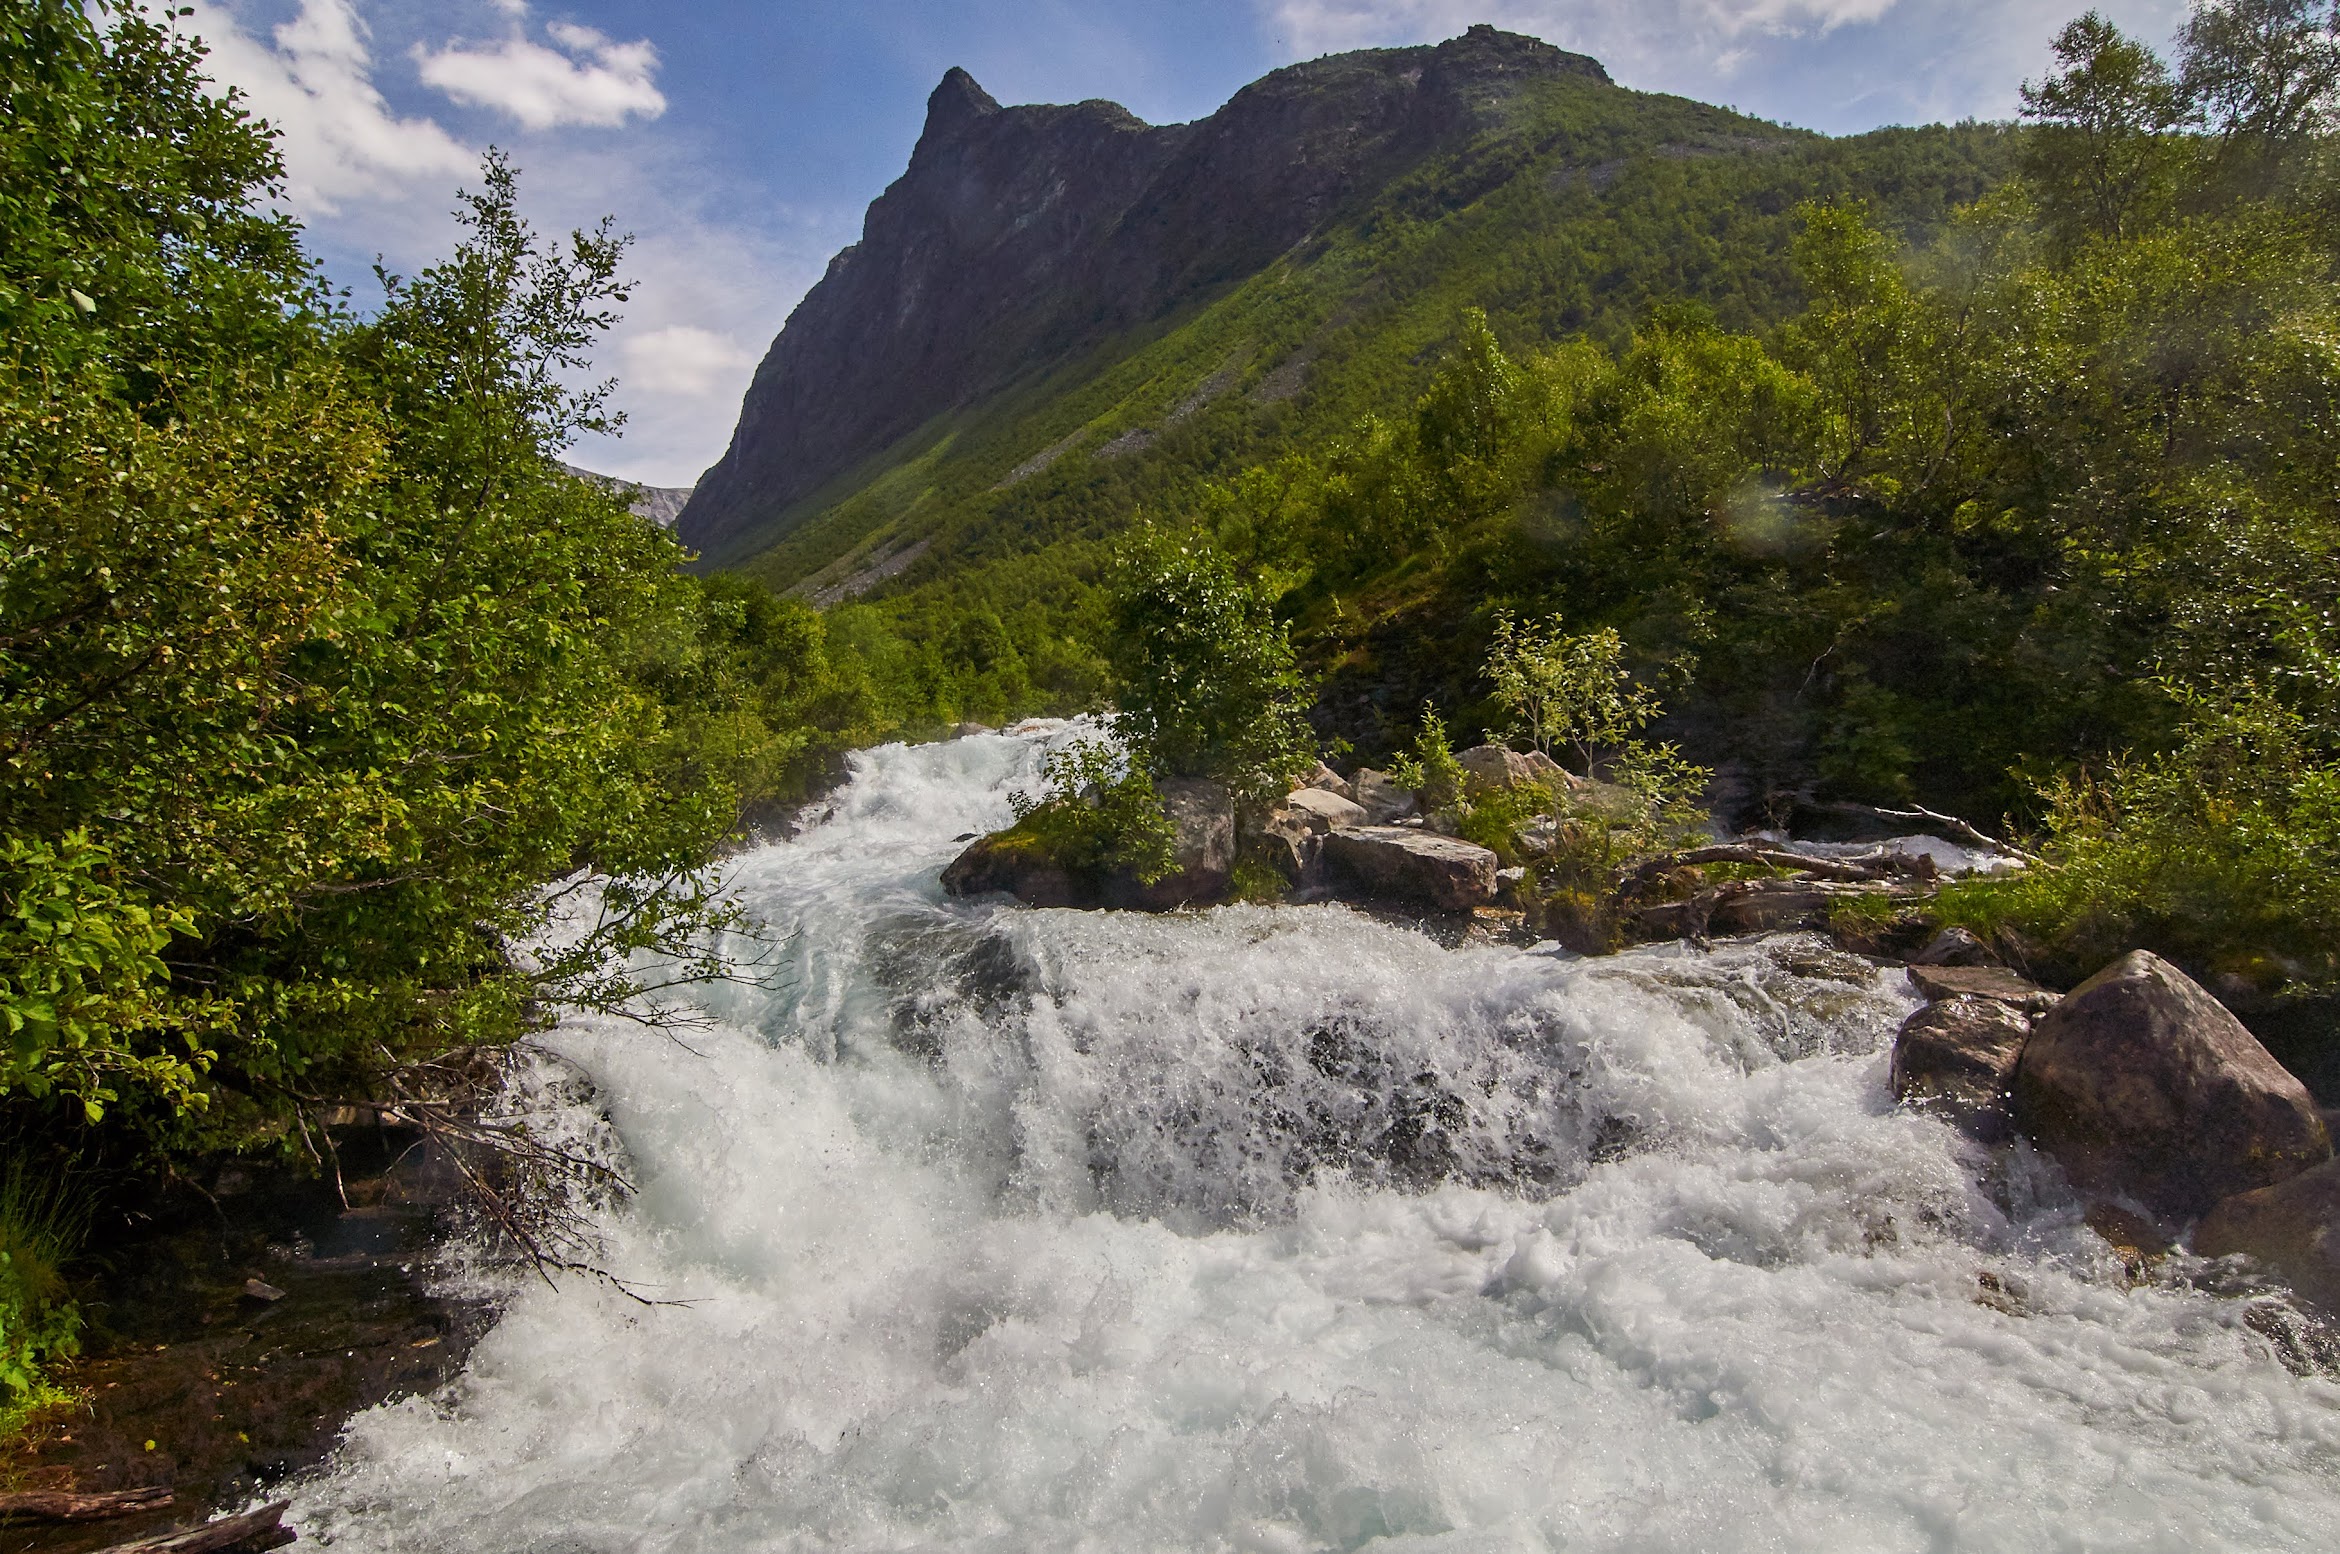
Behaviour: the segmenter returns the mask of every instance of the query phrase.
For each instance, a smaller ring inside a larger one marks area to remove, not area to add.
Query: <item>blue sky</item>
[[[363,298],[373,256],[409,270],[445,251],[454,229],[445,212],[491,142],[515,153],[531,215],[556,230],[610,213],[635,236],[636,299],[602,355],[631,420],[623,439],[581,446],[576,462],[654,484],[687,484],[722,451],[754,363],[829,256],[857,236],[863,208],[904,166],[932,86],[951,65],[964,65],[1003,103],[1111,98],[1156,123],[1201,117],[1267,69],[1340,49],[1432,41],[1484,20],[1599,56],[1622,85],[1690,95],[1825,132],[2011,114],[2018,84],[2044,67],[2047,41],[2087,0],[974,0],[191,0],[217,72],[285,130],[292,203],[329,271]],[[2098,0],[2101,10],[2158,44],[2182,18],[2186,0]]]

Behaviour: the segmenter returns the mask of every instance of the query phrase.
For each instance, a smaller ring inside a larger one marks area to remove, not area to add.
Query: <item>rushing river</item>
[[[646,1307],[590,1280],[522,1285],[454,1388],[361,1415],[328,1472],[302,1486],[292,1517],[310,1538],[361,1551],[1316,1551],[2176,1551],[2340,1549],[2340,1384],[2287,1370],[2241,1300],[2164,1279],[2136,1288],[2046,1169],[1990,1156],[1890,1104],[1885,1046],[1912,1001],[1904,983],[1805,937],[1599,959],[1433,941],[1340,907],[1236,908],[1165,918],[946,902],[935,881],[961,834],[1002,824],[1047,735],[868,751],[818,827],[742,859],[738,884],[781,945],[764,988],[719,988],[686,1045],[618,1023],[572,1023],[553,1043],[599,1090],[546,1086],[545,1126],[614,1129],[640,1193],[601,1214],[607,1266],[671,1306]]]

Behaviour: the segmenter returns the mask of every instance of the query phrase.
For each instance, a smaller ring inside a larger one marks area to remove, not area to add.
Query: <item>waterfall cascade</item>
[[[962,833],[1003,825],[1050,732],[865,751],[821,824],[740,860],[737,885],[770,925],[779,962],[761,986],[712,988],[687,1046],[618,1022],[573,1021],[551,1044],[592,1086],[544,1082],[544,1125],[613,1134],[641,1191],[599,1212],[610,1268],[669,1305],[646,1307],[592,1281],[523,1285],[454,1388],[361,1415],[331,1467],[301,1487],[292,1517],[313,1539],[382,1551],[1051,1550],[1734,1551],[2328,1550],[2340,1546],[2340,1384],[2286,1370],[2251,1297],[2196,1287],[2182,1258],[2137,1288],[2050,1167],[2020,1151],[1999,1159],[1890,1104],[1884,1047],[1912,1001],[1903,979],[1802,936],[1593,959],[1492,947],[1454,949],[1342,907],[1236,908],[1164,918],[945,902],[934,880]]]

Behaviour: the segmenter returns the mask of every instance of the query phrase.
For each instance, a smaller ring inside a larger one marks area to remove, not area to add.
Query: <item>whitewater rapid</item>
[[[545,1128],[614,1135],[639,1194],[597,1212],[608,1267],[669,1306],[647,1307],[591,1280],[510,1284],[505,1312],[454,1387],[361,1414],[327,1469],[299,1486],[291,1520],[320,1544],[381,1551],[1545,1551],[2327,1551],[2340,1546],[2340,1385],[2285,1369],[2238,1299],[2129,1280],[2047,1168],[1992,1157],[1890,1104],[1884,1048],[1912,1001],[1904,980],[1801,938],[1593,959],[1489,946],[1456,949],[1335,905],[1146,917],[945,901],[935,879],[963,834],[1003,824],[1049,733],[865,751],[824,821],[741,860],[737,886],[774,935],[761,986],[713,989],[686,1045],[617,1021],[571,1021],[550,1043],[593,1087],[544,1081]]]

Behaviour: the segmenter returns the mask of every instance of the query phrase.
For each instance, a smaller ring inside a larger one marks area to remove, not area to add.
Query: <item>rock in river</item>
[[[2077,1185],[2088,1191],[2129,1195],[2156,1212],[2190,1219],[2233,1194],[2273,1185],[2332,1158],[2331,1141],[2308,1093],[2224,1007],[2170,963],[2139,950],[2110,965],[2067,995],[2036,1024],[2014,1074],[2015,1116],[2022,1130],[2056,1157]]]
[[[1999,1142],[2011,1133],[2009,1087],[2032,1023],[2012,1004],[1985,997],[1953,996],[1928,1004],[1905,1021],[1896,1038],[1891,1063],[1891,1081],[1896,1100],[1943,1117],[1982,1142]]]
[[[2274,1185],[2229,1197],[2212,1210],[2196,1231],[2193,1250],[2207,1258],[2245,1252],[2267,1264],[2302,1296],[2340,1315],[2340,1161],[2330,1161]]]
[[[1355,895],[1452,912],[1490,904],[1495,896],[1498,859],[1492,851],[1474,844],[1405,827],[1372,826],[1332,831],[1324,840],[1326,864],[1337,880]]]

